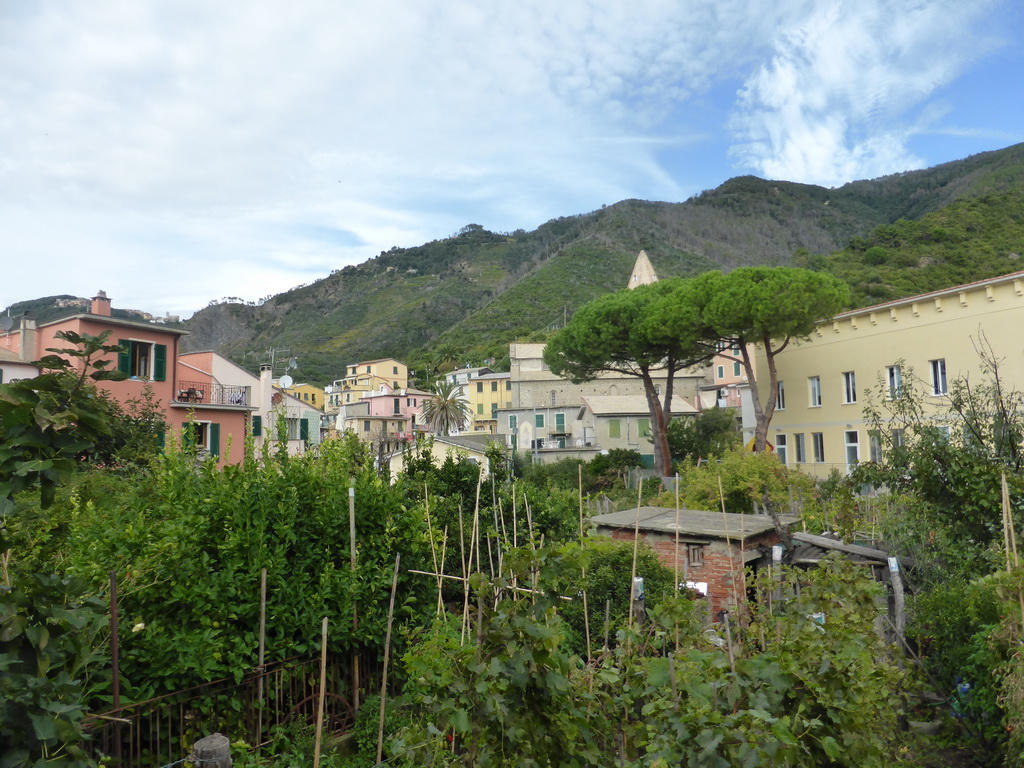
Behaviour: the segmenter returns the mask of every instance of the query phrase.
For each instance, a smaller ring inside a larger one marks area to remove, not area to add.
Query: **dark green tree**
[[[591,380],[606,372],[622,374],[638,378],[642,381],[651,419],[651,438],[654,445],[655,468],[662,477],[671,473],[666,429],[671,415],[674,378],[677,372],[710,357],[714,351],[714,344],[701,317],[701,280],[671,279],[606,295],[582,307],[565,327],[550,339],[544,353],[544,360],[555,374],[566,377],[575,383]],[[666,386],[659,396],[655,379],[666,376]]]
[[[793,340],[808,336],[817,324],[839,312],[849,301],[849,289],[841,280],[828,274],[790,267],[744,267],[726,274],[708,273],[698,278],[703,293],[701,311],[705,327],[720,341],[739,350],[739,360],[748,379],[756,422],[755,433],[755,451],[765,450],[769,425],[775,409],[778,376],[775,359]],[[767,371],[758,373],[763,378],[767,375],[767,386],[761,387],[766,401],[761,400],[749,345],[759,345],[765,350]]]
[[[701,412],[697,417],[673,420],[668,426],[668,439],[671,458],[676,461],[689,457],[695,458],[717,456],[736,446],[741,438],[737,429],[735,413],[730,409],[716,407]]]

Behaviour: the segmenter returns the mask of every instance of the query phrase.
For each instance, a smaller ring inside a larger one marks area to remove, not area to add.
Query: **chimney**
[[[260,414],[269,428],[269,417],[272,406],[273,387],[272,382],[273,375],[272,370],[272,366],[268,364],[260,365],[260,380],[257,404]]]
[[[95,315],[111,317],[111,302],[104,291],[100,290],[92,299],[91,303],[90,312]]]
[[[20,334],[19,345],[20,343],[19,356],[21,361],[35,361],[37,358],[37,329],[36,322],[29,312],[27,312],[22,315],[20,327]]]

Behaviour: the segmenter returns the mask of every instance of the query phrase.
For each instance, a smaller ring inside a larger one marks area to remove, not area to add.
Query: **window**
[[[887,366],[887,375],[888,399],[894,399],[900,396],[902,385],[902,374],[900,365]]]
[[[776,410],[785,410],[785,391],[784,382],[780,380],[777,383],[777,387]]]
[[[844,404],[852,404],[857,402],[856,381],[855,372],[849,371],[843,373],[844,395]]]
[[[859,436],[857,431],[845,431],[846,461],[848,468],[859,462]]]
[[[476,390],[479,394],[483,392],[483,383],[481,382],[477,382],[476,385]]]
[[[639,418],[637,421],[638,431],[639,437],[644,438],[650,437],[651,433],[650,420],[649,418]]]
[[[819,432],[812,433],[812,440],[815,463],[824,463],[825,459],[823,433]]]
[[[733,375],[737,377],[741,376],[741,363],[737,361],[734,361],[733,366]]]
[[[891,433],[892,446],[897,448],[905,445],[905,431],[902,429],[893,429]]]
[[[549,394],[550,402],[550,404],[552,407],[556,405],[556,392],[555,390],[551,390]]]
[[[617,439],[621,437],[621,423],[619,419],[610,419],[608,422],[608,437]]]
[[[350,375],[355,375],[356,373],[356,366],[351,366],[350,369]]]
[[[688,565],[691,567],[703,567],[704,563],[704,555],[703,546],[698,544],[689,544],[687,547],[687,553]]]
[[[776,452],[781,463],[785,465],[788,459],[787,438],[786,434],[781,433],[776,435]]]
[[[393,375],[397,375],[399,373],[398,368],[397,366],[393,366]]]
[[[491,418],[496,420],[498,409],[498,403],[491,403]]]
[[[369,374],[371,373],[371,366],[366,366],[366,373]]]
[[[809,407],[820,407],[822,403],[820,377],[814,376],[809,378]]]
[[[512,387],[511,382],[511,380],[507,380],[505,383],[505,387],[506,391],[511,391]]]
[[[476,406],[476,411],[478,415],[482,415],[484,412],[484,404],[482,403],[477,403]]]
[[[497,381],[492,381],[491,384],[491,392],[497,392],[498,388],[498,385]]]
[[[720,380],[725,378],[725,369],[724,365],[718,365],[717,368],[717,374],[716,378]]]
[[[565,432],[565,413],[555,413],[555,426],[556,432]]]
[[[511,413],[508,418],[508,426],[510,431],[513,432],[517,431],[517,415]]]
[[[929,361],[931,373],[932,395],[944,395],[948,393],[947,386],[945,359],[937,359]]]
[[[805,441],[803,432],[794,434],[796,463],[805,463],[806,461]]]
[[[545,419],[544,414],[535,414],[535,427],[539,429],[544,428],[545,424]]]
[[[393,414],[400,414],[401,411],[400,406],[400,398],[393,398]]]
[[[156,381],[166,381],[166,374],[167,346],[149,342],[124,339],[119,339],[118,344],[127,351],[118,354],[118,370],[130,377],[141,379],[150,379]]]
[[[368,420],[364,420],[363,425],[363,431],[369,434],[371,426],[371,422]]]
[[[204,421],[191,421],[182,423],[182,436],[185,449],[195,452],[204,452],[214,456],[219,456],[220,440],[220,424]]]
[[[883,456],[880,435],[877,431],[871,431],[868,433],[869,441],[869,458],[871,462],[881,463]]]

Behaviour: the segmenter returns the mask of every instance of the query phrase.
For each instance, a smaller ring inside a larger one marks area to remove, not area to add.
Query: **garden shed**
[[[772,546],[780,543],[780,538],[770,517],[763,515],[749,515],[695,510],[642,506],[636,508],[594,516],[591,520],[597,533],[616,540],[633,542],[635,531],[657,553],[662,563],[680,573],[680,580],[710,599],[712,612],[733,608],[738,600],[743,600],[743,568],[760,567],[771,562]],[[786,516],[782,518],[783,525],[792,526],[798,518]]]

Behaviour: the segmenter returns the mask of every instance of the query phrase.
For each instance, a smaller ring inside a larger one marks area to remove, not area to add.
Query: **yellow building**
[[[304,384],[295,384],[290,387],[281,389],[304,403],[319,409],[323,409],[326,402],[324,389],[315,386],[310,384],[302,383]],[[273,385],[280,388],[279,381],[275,381]]]
[[[329,412],[336,413],[341,406],[357,402],[366,392],[379,391],[382,385],[392,392],[408,388],[408,368],[403,362],[390,358],[362,362],[348,366],[345,377],[335,381],[325,390],[327,399],[326,404]]]
[[[463,385],[470,411],[470,423],[465,431],[497,434],[498,410],[511,408],[512,402],[511,373],[489,373],[470,379]]]
[[[924,394],[926,411],[944,412],[952,382],[969,377],[973,384],[984,379],[977,347],[983,338],[1001,360],[1000,374],[1006,387],[1024,389],[1024,363],[1020,330],[1024,325],[1024,272],[1017,273],[843,313],[818,326],[807,340],[792,343],[776,357],[778,372],[777,406],[768,435],[783,462],[823,478],[834,468],[846,473],[854,462],[880,457],[881,445],[862,413],[869,397],[878,402],[913,381]],[[757,385],[762,403],[769,395],[767,377],[760,377]],[[758,349],[757,371],[768,370],[763,349]]]

